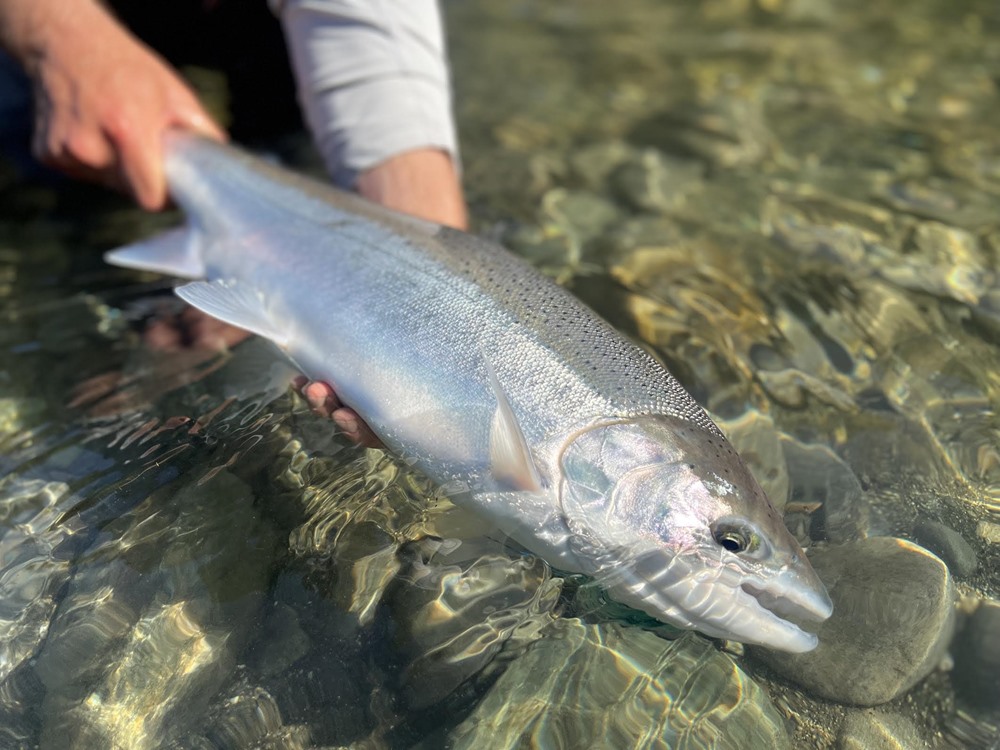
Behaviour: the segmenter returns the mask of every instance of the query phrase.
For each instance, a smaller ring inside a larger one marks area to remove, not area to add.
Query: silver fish
[[[344,403],[354,408],[389,448],[410,459],[430,477],[455,491],[454,501],[488,518],[504,533],[560,570],[594,576],[613,598],[669,623],[709,635],[795,652],[813,649],[818,640],[790,620],[828,618],[833,606],[803,552],[733,448],[706,413],[659,363],[572,296],[499,246],[461,232],[391,212],[355,196],[298,176],[231,147],[176,132],[167,137],[165,166],[170,192],[189,218],[187,226],[107,254],[109,263],[197,279],[176,289],[178,296],[210,315],[270,339],[309,377],[331,383]]]

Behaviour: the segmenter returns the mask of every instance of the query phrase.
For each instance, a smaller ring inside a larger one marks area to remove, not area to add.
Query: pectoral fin
[[[542,483],[522,431],[510,404],[491,365],[485,360],[486,370],[497,401],[497,407],[492,420],[489,441],[491,472],[497,481],[518,490],[536,492],[542,489]]]
[[[104,257],[107,263],[121,267],[158,272],[184,278],[200,278],[206,273],[199,248],[198,232],[190,227],[180,227],[143,241],[122,247],[106,253]]]
[[[189,283],[175,289],[175,293],[186,302],[209,315],[222,321],[269,339],[280,347],[285,348],[288,342],[286,333],[278,328],[264,305],[264,301],[257,290],[245,284],[232,280],[217,280],[210,282],[198,281]]]

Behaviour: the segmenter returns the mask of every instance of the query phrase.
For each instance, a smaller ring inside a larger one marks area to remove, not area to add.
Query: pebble
[[[814,630],[819,638],[819,647],[805,654],[791,654],[754,648],[753,655],[779,673],[817,695],[841,703],[865,706],[884,704],[910,689],[940,664],[953,634],[955,618],[955,591],[947,567],[938,557],[907,540],[880,536],[816,550],[809,560],[827,587],[834,605],[833,616]]]
[[[906,288],[951,298],[974,306],[994,283],[995,275],[990,269],[975,235],[967,231],[935,222],[918,222],[909,237],[905,256],[884,258],[878,270],[883,277]]]
[[[953,575],[964,578],[973,575],[978,567],[976,552],[960,533],[945,524],[931,520],[922,520],[917,523],[913,530],[913,534],[916,541],[943,559]]]
[[[980,521],[977,525],[977,535],[986,542],[993,544],[1000,544],[1000,524],[993,523],[986,521]]]
[[[753,748],[791,748],[782,720],[766,693],[710,642],[692,633],[670,642],[643,630],[612,625],[586,625],[577,620],[561,619],[508,668],[470,716],[454,731],[447,746],[459,750],[540,747],[587,748],[714,748],[718,750]]]
[[[923,750],[928,747],[919,734],[914,724],[904,716],[871,710],[849,713],[842,726],[837,741],[837,750]]]
[[[526,237],[524,241],[514,243],[515,249],[545,266],[547,262],[571,268],[578,266],[582,259],[586,248],[600,238],[607,229],[621,218],[621,211],[614,203],[595,194],[584,191],[573,191],[557,188],[547,192],[542,199],[541,216],[542,225],[536,238]]]

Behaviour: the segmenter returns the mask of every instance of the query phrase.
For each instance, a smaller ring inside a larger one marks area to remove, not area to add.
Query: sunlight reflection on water
[[[608,602],[599,589],[490,538],[488,529],[395,458],[347,445],[288,391],[288,371],[262,342],[250,341],[225,354],[150,352],[136,332],[139,322],[171,305],[164,284],[103,267],[97,252],[164,225],[79,188],[29,184],[4,171],[0,176],[0,347],[0,747],[200,748],[625,746],[745,747],[748,734],[797,747],[828,748],[883,730],[898,740],[995,748],[995,714],[975,696],[995,694],[996,639],[925,681],[872,714],[818,698],[750,659],[721,651]],[[658,353],[733,439],[802,541],[826,550],[884,534],[914,539],[949,559],[965,623],[994,610],[1000,597],[1000,507],[998,310],[1000,139],[995,128],[1000,29],[995,3],[968,3],[957,22],[949,4],[788,2],[574,3],[448,3],[468,189],[481,224]],[[878,617],[880,601],[858,605]]]

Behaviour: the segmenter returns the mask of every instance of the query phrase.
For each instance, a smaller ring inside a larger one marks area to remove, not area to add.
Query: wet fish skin
[[[492,520],[501,530],[557,568],[596,577],[613,597],[667,622],[715,636],[792,651],[810,650],[817,640],[786,618],[825,620],[833,606],[802,551],[740,459],[710,418],[660,364],[567,293],[499,246],[458,231],[394,213],[355,196],[292,174],[233,148],[188,135],[172,134],[167,140],[166,172],[171,193],[188,216],[188,226],[107,254],[109,263],[200,279],[177,289],[179,296],[209,314],[271,339],[310,377],[332,383],[342,401],[356,410],[389,448],[414,461],[426,474],[453,490],[455,501]]]

